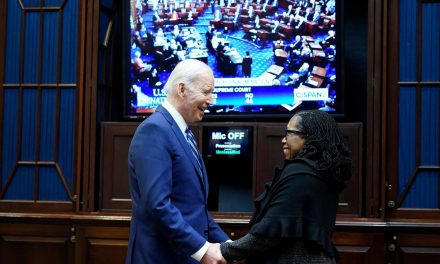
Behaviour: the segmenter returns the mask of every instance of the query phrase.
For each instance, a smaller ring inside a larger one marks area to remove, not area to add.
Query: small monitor
[[[203,157],[207,170],[209,181],[209,188],[208,209],[212,211],[231,212],[248,212],[252,211],[252,204],[253,200],[252,193],[253,165],[253,127],[241,127],[217,126],[209,127],[203,127]]]
[[[250,127],[204,127],[205,149],[205,154],[207,158],[218,157],[222,156],[229,157],[245,157],[251,153],[251,138]]]

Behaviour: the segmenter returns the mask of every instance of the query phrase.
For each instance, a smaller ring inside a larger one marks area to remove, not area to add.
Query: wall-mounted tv
[[[167,97],[162,88],[174,67],[178,62],[189,58],[202,60],[212,68],[215,75],[214,104],[206,110],[205,117],[263,117],[290,116],[296,111],[306,109],[320,109],[336,115],[343,115],[343,93],[340,77],[339,54],[340,47],[338,19],[340,0],[170,0],[130,0],[127,6],[126,25],[126,72],[125,115],[133,119],[149,115]]]

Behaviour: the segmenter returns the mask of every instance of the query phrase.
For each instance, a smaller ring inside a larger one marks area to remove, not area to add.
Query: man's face
[[[184,91],[183,101],[182,109],[183,107],[182,115],[187,123],[192,123],[201,121],[204,115],[204,111],[212,104],[212,94],[214,87],[214,78],[211,74],[205,73],[198,77],[196,81],[193,82],[193,87],[184,86]]]

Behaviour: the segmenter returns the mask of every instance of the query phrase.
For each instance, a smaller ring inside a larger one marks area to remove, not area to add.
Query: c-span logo
[[[298,89],[294,89],[294,102],[301,101],[315,101],[324,100],[328,99],[328,89],[326,88],[302,88]]]

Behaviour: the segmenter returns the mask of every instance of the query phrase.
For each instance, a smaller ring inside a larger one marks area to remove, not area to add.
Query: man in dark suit
[[[129,149],[128,160],[130,191],[132,202],[132,216],[128,249],[125,263],[159,263],[163,264],[216,263],[226,264],[219,250],[219,242],[228,241],[228,237],[214,221],[207,209],[208,186],[206,170],[195,143],[194,138],[187,125],[201,121],[205,111],[212,102],[212,94],[214,87],[214,77],[211,69],[201,61],[188,59],[179,63],[172,72],[164,88],[167,94],[166,100],[153,114],[140,124],[134,135]]]
[[[251,73],[252,69],[251,64],[252,66],[252,57],[250,55],[249,51],[246,51],[246,55],[243,59],[242,64],[242,72],[244,77],[251,77]]]

